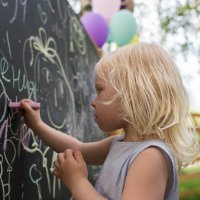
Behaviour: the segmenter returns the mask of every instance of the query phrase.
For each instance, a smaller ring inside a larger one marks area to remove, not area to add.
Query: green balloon
[[[110,30],[107,38],[107,42],[106,40],[107,43],[112,43],[113,41],[113,40]]]
[[[117,45],[122,46],[128,44],[135,35],[136,35],[137,31],[137,26],[135,18],[131,12],[127,10],[121,10],[119,11],[113,15],[110,21],[109,28],[110,26],[110,33],[112,36],[112,41],[114,41]]]

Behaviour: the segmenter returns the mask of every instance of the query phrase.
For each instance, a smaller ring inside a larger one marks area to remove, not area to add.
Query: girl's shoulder
[[[155,156],[161,154],[159,155],[164,155],[169,161],[173,167],[174,170],[176,170],[176,160],[168,145],[163,141],[158,139],[153,139],[147,140],[140,142],[127,142],[123,141],[123,135],[122,135],[115,137],[114,140],[113,139],[110,150],[113,151],[114,154],[122,154],[119,152],[124,152],[124,155],[128,156],[130,160],[129,164],[130,163],[140,154],[145,151],[146,153],[143,155],[150,153],[152,154],[152,157],[155,153]],[[146,151],[148,150],[146,149],[152,149],[150,150]]]

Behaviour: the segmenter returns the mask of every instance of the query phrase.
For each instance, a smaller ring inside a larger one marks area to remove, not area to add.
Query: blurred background
[[[174,58],[183,78],[184,83],[187,89],[190,99],[190,110],[197,130],[200,134],[200,0],[170,0],[166,1],[162,0],[153,0],[149,1],[143,0],[68,0],[74,10],[79,16],[82,23],[87,32],[97,49],[102,55],[114,50],[118,47],[132,43],[136,43],[140,41],[145,42],[155,42],[162,45]],[[180,176],[180,200],[189,200],[200,199],[200,159],[198,160],[192,165],[183,170]]]

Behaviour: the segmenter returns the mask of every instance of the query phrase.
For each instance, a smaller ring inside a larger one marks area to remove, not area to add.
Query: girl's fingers
[[[20,101],[20,106],[22,107],[26,107],[24,106],[28,107],[32,107],[28,104],[35,104],[33,103],[35,102],[30,99],[24,99]]]
[[[31,111],[32,110],[31,106],[30,106],[27,104],[33,102],[30,100],[25,99],[25,100],[20,101],[20,107],[25,110],[27,111]]]
[[[63,162],[64,162],[65,158],[66,160],[65,156],[65,153],[58,153],[57,156],[57,161],[56,159],[55,163],[57,167]]]
[[[78,150],[74,150],[73,153],[73,155],[75,159],[78,163],[83,162],[84,162],[84,159],[80,151]]]
[[[55,160],[54,163],[54,169],[58,168],[59,166],[58,160]]]
[[[52,172],[54,176],[57,176],[58,178],[59,174],[56,167],[54,167]]]
[[[64,153],[65,159],[69,159],[74,158],[73,154],[73,150],[69,149],[66,149]]]
[[[23,99],[19,102],[29,103],[33,103],[34,102],[30,99]]]

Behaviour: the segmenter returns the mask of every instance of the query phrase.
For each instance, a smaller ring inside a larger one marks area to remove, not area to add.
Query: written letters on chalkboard
[[[18,200],[20,199],[31,200],[71,199],[71,195],[58,179],[51,174],[50,169],[57,154],[45,144],[24,124],[23,119],[17,114],[16,110],[7,108],[10,101],[18,101],[23,98],[28,98],[41,103],[41,116],[45,122],[51,126],[75,137],[83,141],[90,141],[100,136],[100,131],[96,132],[96,126],[92,118],[92,110],[90,105],[91,99],[94,93],[93,84],[94,79],[93,72],[94,66],[99,57],[95,48],[85,32],[78,18],[71,8],[66,0],[5,0],[0,2],[0,200]],[[91,177],[93,178],[95,170],[90,170]]]

